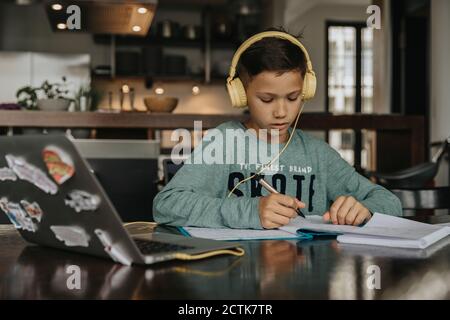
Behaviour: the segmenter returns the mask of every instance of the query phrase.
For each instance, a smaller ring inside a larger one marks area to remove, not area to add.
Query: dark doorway
[[[429,113],[429,77],[430,65],[429,54],[430,32],[430,0],[399,0],[397,1],[391,1],[392,41],[392,57],[393,67],[392,98],[391,111],[394,113],[400,113],[406,115],[422,115],[428,117]]]

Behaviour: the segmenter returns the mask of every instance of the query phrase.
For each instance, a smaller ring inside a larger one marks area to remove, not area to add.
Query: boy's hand
[[[339,196],[334,202],[331,206],[329,210],[323,216],[324,221],[329,221],[331,220],[333,224],[337,224],[344,225],[344,224],[357,226],[370,219],[371,215],[370,211],[353,197],[351,196]]]
[[[260,197],[259,204],[259,215],[262,227],[266,229],[271,229],[280,227],[289,223],[291,218],[295,218],[298,215],[296,211],[299,208],[304,208],[305,204],[297,199],[293,197],[282,194],[271,194],[267,196]]]

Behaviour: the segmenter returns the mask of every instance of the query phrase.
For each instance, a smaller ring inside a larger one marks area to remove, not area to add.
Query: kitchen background
[[[232,55],[239,44],[250,35],[271,26],[283,26],[294,33],[303,32],[304,42],[310,52],[319,81],[316,98],[307,106],[306,112],[326,112],[324,88],[326,73],[323,56],[325,40],[325,22],[330,18],[351,21],[366,19],[366,8],[370,1],[339,0],[333,1],[218,0],[214,1],[191,1],[159,0],[147,36],[139,37],[132,35],[94,35],[89,28],[84,34],[58,29],[58,20],[52,14],[50,5],[58,2],[26,1],[11,1],[1,4],[0,19],[2,25],[0,33],[0,66],[2,71],[0,101],[13,103],[18,88],[27,84],[40,85],[44,80],[57,81],[66,76],[73,90],[82,85],[90,85],[102,94],[97,109],[120,109],[121,91],[132,89],[133,96],[133,107],[126,95],[122,104],[124,110],[134,109],[145,111],[144,98],[159,93],[178,98],[178,104],[173,113],[224,114],[239,113],[243,111],[231,108],[224,84]],[[352,143],[351,133],[337,132],[330,136],[335,147],[352,163],[353,154],[348,145]],[[170,132],[165,131],[161,137],[163,146],[170,147]],[[352,97],[342,99],[342,110],[333,110],[339,112],[345,112],[345,104],[350,105]],[[384,104],[378,104],[381,113],[386,112]],[[364,155],[365,167],[370,156]],[[326,137],[320,132],[314,132],[317,136]],[[94,8],[88,8],[85,12],[93,12]],[[369,100],[372,94],[369,87]],[[344,44],[342,36],[339,41]],[[30,5],[19,5],[26,2]],[[124,21],[122,28],[127,26]]]

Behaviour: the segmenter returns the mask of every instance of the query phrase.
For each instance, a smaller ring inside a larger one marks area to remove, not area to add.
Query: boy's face
[[[303,77],[299,71],[293,70],[284,73],[280,75],[276,72],[270,71],[265,71],[253,77],[246,85],[246,91],[251,118],[247,124],[258,132],[259,129],[267,129],[269,135],[274,128],[279,137],[279,142],[286,142],[288,135],[288,129],[295,120],[300,108],[301,96],[301,92],[303,85]]]

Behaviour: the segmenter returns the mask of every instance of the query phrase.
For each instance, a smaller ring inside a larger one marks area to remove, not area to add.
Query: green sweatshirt
[[[271,145],[249,133],[242,123],[231,121],[222,124],[207,134],[200,145],[196,147],[179,171],[153,200],[153,214],[156,222],[178,226],[221,227],[262,229],[259,217],[259,197],[269,194],[254,178],[242,184],[228,197],[229,193],[238,182],[254,174],[260,169],[257,165],[262,158],[258,154],[257,161],[250,162],[251,156],[255,153],[251,146],[255,142],[258,147],[268,147],[268,155],[272,150]],[[297,198],[307,205],[302,211],[305,215],[323,215],[336,198],[343,195],[354,197],[373,213],[375,212],[399,216],[403,213],[399,199],[389,191],[360,175],[332,148],[325,142],[306,133],[297,128],[290,143],[275,165],[263,173],[264,179],[280,192]],[[246,133],[250,138],[245,141],[245,150],[250,153],[243,164],[235,154],[233,163],[223,164],[231,152],[243,151],[242,145],[237,142],[219,138],[230,132]],[[210,159],[199,161],[206,154],[212,155],[219,161],[214,162]],[[281,150],[285,144],[276,145]]]

